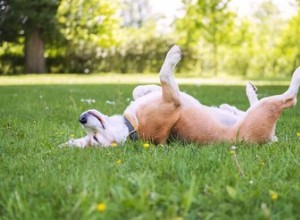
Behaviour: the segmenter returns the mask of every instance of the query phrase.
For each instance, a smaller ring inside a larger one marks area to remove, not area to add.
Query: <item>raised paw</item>
[[[182,53],[179,46],[175,45],[169,50],[169,52],[167,54],[165,61],[166,64],[168,64],[173,67],[174,66],[180,61],[182,54]]]
[[[248,82],[246,85],[246,92],[250,105],[251,106],[257,102],[258,101],[257,94],[257,92],[256,94],[257,90],[256,85],[255,87],[252,83]]]
[[[257,91],[257,87],[253,84],[250,82],[249,81],[246,85],[246,91],[247,95],[249,93],[256,93]]]

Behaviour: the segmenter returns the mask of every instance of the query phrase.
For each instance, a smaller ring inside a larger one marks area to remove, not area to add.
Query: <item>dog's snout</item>
[[[83,116],[82,114],[79,118],[79,122],[82,124],[86,124],[87,122],[87,117],[85,113]]]

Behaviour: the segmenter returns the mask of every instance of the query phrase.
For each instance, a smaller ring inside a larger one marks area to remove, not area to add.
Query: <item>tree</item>
[[[70,62],[65,66],[65,70],[73,72],[83,72],[87,73],[96,70],[102,58],[107,52],[107,48],[110,48],[116,45],[119,41],[121,37],[120,30],[120,21],[117,15],[117,5],[118,1],[102,0],[62,0],[56,16],[60,27],[60,31],[66,40],[66,44],[64,46],[65,53],[63,56]]]
[[[252,45],[253,55],[249,61],[250,65],[251,74],[262,77],[270,76],[274,76],[278,71],[278,64],[280,61],[278,58],[279,56],[277,48],[282,32],[286,22],[281,16],[280,11],[278,7],[273,1],[269,0],[263,0],[253,12],[252,22],[251,29],[252,41]]]
[[[280,58],[282,69],[280,70],[284,73],[292,73],[294,69],[300,66],[300,40],[299,42],[300,28],[299,24],[300,22],[300,9],[297,14],[293,17],[290,20],[288,24],[281,37],[278,49],[279,49]]]
[[[185,32],[184,39],[185,44],[193,44],[198,42],[201,38],[205,40],[205,42],[212,46],[213,68],[214,75],[218,75],[218,68],[219,64],[218,59],[219,45],[224,43],[228,41],[228,34],[233,26],[234,20],[234,13],[228,10],[228,5],[231,0],[199,0],[195,1],[189,0],[185,0],[184,2],[186,10],[186,14],[185,17],[177,22],[177,30],[180,32]]]
[[[0,41],[17,42],[20,37],[24,37],[25,71],[27,73],[42,73],[46,72],[45,55],[44,57],[45,44],[56,32],[56,21],[55,17],[60,0],[29,0],[31,1],[23,0],[0,0],[1,11],[0,28]]]

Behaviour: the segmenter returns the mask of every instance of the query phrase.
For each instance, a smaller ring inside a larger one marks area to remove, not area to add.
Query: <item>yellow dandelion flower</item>
[[[111,146],[113,147],[117,147],[117,144],[116,143],[112,143]]]
[[[102,202],[98,204],[97,205],[96,209],[100,212],[104,212],[106,209],[106,204]]]
[[[72,137],[72,138],[76,136],[73,134],[71,134],[70,137]]]
[[[269,189],[269,194],[272,200],[275,201],[277,200],[279,196],[277,192],[270,190]]]
[[[117,164],[121,164],[122,163],[122,159],[121,161],[120,159],[116,161]]]
[[[145,143],[144,145],[143,143],[143,147],[146,149],[150,147],[149,143]]]
[[[297,137],[300,137],[300,132],[298,132],[296,133]]]
[[[235,150],[231,150],[228,152],[232,155],[236,155],[236,151]]]

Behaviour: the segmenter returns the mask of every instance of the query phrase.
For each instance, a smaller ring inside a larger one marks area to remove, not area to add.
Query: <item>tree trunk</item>
[[[25,72],[28,73],[45,73],[46,71],[45,61],[44,52],[44,43],[41,35],[41,31],[37,28],[36,28],[29,30],[26,36],[25,47]]]

